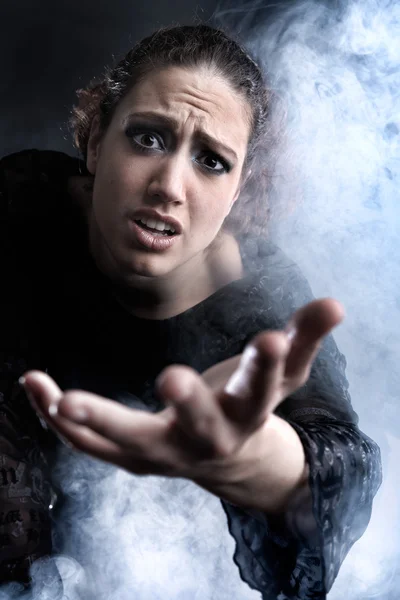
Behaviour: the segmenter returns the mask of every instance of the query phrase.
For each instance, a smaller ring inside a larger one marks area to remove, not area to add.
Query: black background
[[[207,21],[215,9],[217,0],[202,0],[198,3],[187,0],[150,0],[144,3],[131,0],[71,0],[67,2],[44,0],[0,0],[0,66],[1,70],[0,105],[0,156],[26,148],[52,149],[75,153],[67,127],[69,113],[75,98],[75,90],[86,85],[93,77],[103,72],[105,65],[113,63],[113,56],[120,58],[138,39],[152,32],[155,28],[175,23],[188,24],[198,20]]]

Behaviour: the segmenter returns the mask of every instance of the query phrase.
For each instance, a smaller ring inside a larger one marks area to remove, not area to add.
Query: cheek
[[[116,203],[120,206],[126,205],[130,206],[135,197],[145,188],[147,179],[145,161],[136,160],[132,162],[132,159],[128,160],[122,156],[119,159],[116,155],[112,161],[107,161],[102,170],[98,183],[98,188],[103,195],[108,194],[112,196],[114,206]]]
[[[203,198],[198,207],[198,213],[203,219],[211,224],[215,224],[215,228],[219,229],[229,212],[230,212],[232,200],[234,196],[234,187],[221,184],[208,189],[203,196]]]
[[[229,209],[229,203],[223,195],[214,195],[209,194],[206,200],[201,201],[192,209],[190,216],[190,228],[192,232],[208,242],[215,238],[219,231],[220,231]]]

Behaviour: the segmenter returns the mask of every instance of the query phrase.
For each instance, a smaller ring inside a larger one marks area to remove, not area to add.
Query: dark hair
[[[70,122],[73,130],[75,144],[85,159],[92,121],[95,115],[100,114],[100,128],[106,130],[121,99],[129,92],[131,88],[153,70],[173,66],[188,68],[199,68],[206,66],[225,79],[235,91],[248,102],[251,127],[251,135],[249,141],[245,169],[252,169],[253,173],[244,186],[239,200],[235,204],[224,225],[235,233],[243,233],[265,229],[269,214],[266,188],[267,166],[255,168],[258,148],[265,144],[268,137],[268,122],[271,94],[265,85],[261,70],[240,44],[235,41],[221,30],[204,25],[163,28],[136,44],[114,68],[107,69],[102,79],[93,81],[88,87],[77,91],[79,102],[74,108]]]

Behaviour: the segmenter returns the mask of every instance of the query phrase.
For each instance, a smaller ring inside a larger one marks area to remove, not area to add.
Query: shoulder
[[[82,161],[63,153],[54,151],[31,149],[4,156],[0,160],[0,259],[3,265],[7,261],[10,271],[24,272],[25,276],[35,272],[37,261],[48,254],[50,246],[54,252],[60,247],[62,234],[68,223],[76,223],[75,215],[68,189],[69,179],[84,168]],[[58,227],[52,227],[56,221]]]
[[[277,245],[268,239],[247,238],[239,240],[240,247],[243,263],[248,280],[252,282],[252,297],[254,305],[257,305],[260,316],[268,321],[273,328],[281,328],[296,310],[314,299],[310,285],[296,262]]]
[[[295,277],[300,277],[305,281],[304,276],[293,258],[286,254],[283,249],[270,239],[249,236],[238,239],[241,254],[246,273],[258,274],[259,276],[268,275],[271,277],[279,277],[280,280],[286,280]]]
[[[52,191],[66,189],[68,178],[85,170],[84,163],[78,159],[61,152],[45,150],[28,149],[5,156],[0,159],[0,210],[3,215],[7,213],[9,217],[15,212],[23,211],[24,206],[29,212],[30,200],[34,195],[35,199],[42,198],[47,189]]]
[[[283,329],[296,310],[313,299],[311,289],[297,264],[276,245],[269,241],[247,237],[243,239],[237,239],[243,264],[244,276],[240,279],[231,282],[188,313],[187,319],[190,329],[198,330],[191,322],[192,317],[201,323],[203,344],[207,332],[213,340],[206,347],[225,348],[227,356],[242,352],[243,348],[254,336],[262,331]]]
[[[72,170],[76,170],[83,167],[84,163],[78,159],[59,151],[32,149],[27,149],[4,156],[0,160],[1,172],[7,176],[19,175],[20,177],[24,176],[30,178],[34,178],[46,175],[65,174]]]

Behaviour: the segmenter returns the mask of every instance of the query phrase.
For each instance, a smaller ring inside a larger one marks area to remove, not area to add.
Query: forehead
[[[250,109],[245,99],[240,97],[225,79],[214,74],[208,68],[188,69],[173,67],[152,72],[134,86],[120,104],[117,111],[123,120],[129,113],[154,111],[169,117],[178,124],[179,129],[191,125],[193,129],[216,138],[220,142],[233,147],[237,153],[245,155],[250,132]]]

